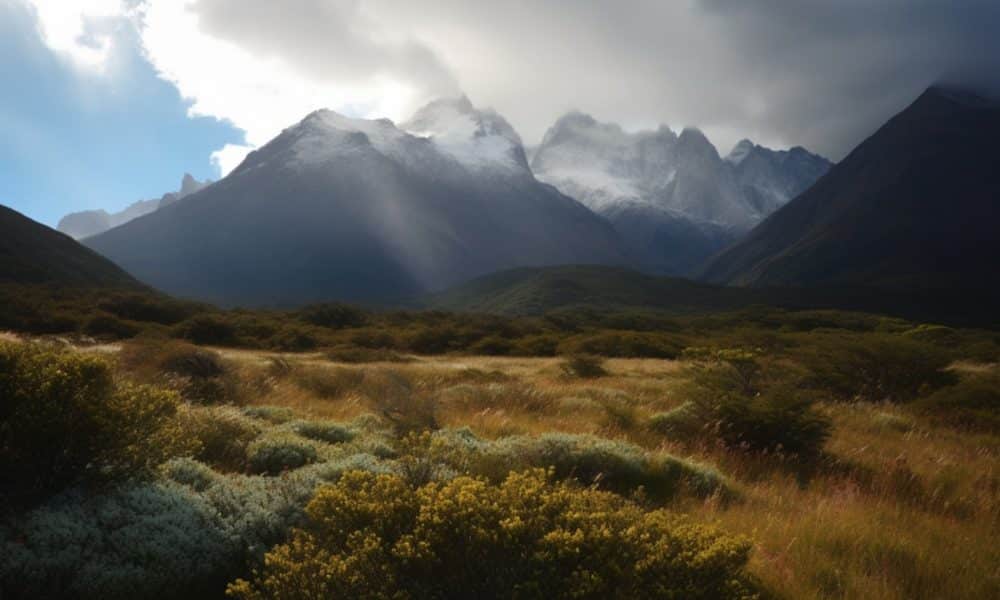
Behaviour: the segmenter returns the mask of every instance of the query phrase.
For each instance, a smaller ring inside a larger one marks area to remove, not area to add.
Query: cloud
[[[30,4],[37,15],[39,33],[50,48],[69,59],[78,66],[99,70],[106,62],[112,46],[113,31],[109,19],[123,16],[125,9],[120,0],[76,0],[69,2],[62,0],[31,0]]]
[[[880,0],[675,0],[508,0],[504,2],[377,0],[131,0],[138,5],[129,14],[140,33],[146,56],[163,78],[173,83],[192,102],[191,113],[226,119],[246,132],[246,147],[228,146],[213,155],[222,170],[231,167],[248,149],[260,145],[317,107],[328,107],[357,116],[402,119],[428,98],[464,91],[479,105],[491,106],[507,116],[528,143],[537,142],[557,117],[574,108],[632,129],[666,124],[676,129],[690,124],[702,128],[724,153],[742,136],[777,147],[799,144],[838,159],[934,81],[947,80],[994,86],[1000,79],[1000,5],[996,0]],[[81,42],[90,13],[74,9],[61,16],[41,19],[58,46],[94,59],[104,53],[98,36],[94,45]]]

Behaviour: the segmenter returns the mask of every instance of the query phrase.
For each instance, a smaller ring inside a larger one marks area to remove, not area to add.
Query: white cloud
[[[492,106],[508,118],[528,143],[537,142],[557,117],[574,107],[627,128],[696,125],[703,129],[724,154],[742,136],[773,146],[800,144],[838,159],[929,84],[951,73],[976,72],[996,81],[1000,72],[1000,4],[992,0],[946,3],[933,0],[799,0],[791,4],[777,0],[512,0],[492,3],[446,0],[129,0],[126,10],[115,0],[31,0],[37,9],[47,43],[82,64],[99,65],[107,56],[110,41],[99,26],[101,18],[124,14],[136,26],[147,57],[158,73],[192,102],[191,113],[225,119],[246,132],[246,146],[230,145],[212,155],[224,174],[246,154],[316,108],[327,107],[354,116],[404,119],[420,104],[434,96],[465,92],[479,105]]]
[[[331,68],[327,75],[317,66],[306,68],[302,66],[303,49],[295,44],[273,48],[273,40],[265,37],[260,48],[241,34],[234,34],[238,41],[231,41],[210,30],[211,23],[218,20],[231,25],[235,13],[250,13],[262,21],[244,20],[243,25],[272,28],[277,39],[278,34],[296,36],[266,15],[254,15],[252,2],[228,6],[234,13],[207,14],[197,9],[218,8],[211,1],[181,3],[176,0],[147,0],[140,9],[137,20],[147,57],[163,78],[173,83],[184,97],[192,100],[191,114],[228,120],[246,132],[246,147],[230,145],[213,154],[213,160],[225,174],[239,163],[248,151],[263,144],[316,108],[327,107],[356,116],[404,118],[415,103],[430,94],[419,88],[421,80],[406,81],[404,73],[381,69],[361,72],[356,70]],[[361,53],[376,52],[379,60],[390,60],[398,45],[384,44],[361,49]],[[315,55],[324,52],[322,30],[314,30]],[[293,2],[260,4],[290,10]],[[338,61],[336,54],[329,54],[332,64]]]
[[[126,9],[121,0],[28,0],[28,4],[34,8],[38,18],[39,32],[47,45],[55,51],[67,57],[78,66],[99,70],[106,62],[111,48],[112,32],[103,26],[102,20],[124,16]]]
[[[232,144],[225,144],[224,147],[212,153],[210,158],[212,163],[220,173],[224,175],[229,173],[239,165],[244,159],[254,148],[252,146]]]

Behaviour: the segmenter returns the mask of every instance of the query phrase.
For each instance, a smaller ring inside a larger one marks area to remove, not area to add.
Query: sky
[[[799,144],[837,161],[933,82],[946,82],[996,90],[1000,83],[1000,1],[988,0],[512,0],[497,3],[439,0],[0,0],[0,202],[52,226],[67,212],[96,208],[112,210],[177,189],[183,173],[215,180],[236,166],[244,155],[321,106],[355,117],[404,119],[428,100],[465,93],[478,106],[495,108],[509,120],[528,144],[537,143],[558,116],[575,109],[629,129],[700,127],[724,155],[742,137],[779,149]]]

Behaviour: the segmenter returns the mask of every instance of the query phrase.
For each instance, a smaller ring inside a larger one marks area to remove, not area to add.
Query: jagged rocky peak
[[[477,109],[466,96],[434,100],[420,109],[407,121],[401,124],[401,128],[414,136],[428,139],[440,149],[466,167],[477,169],[501,167],[530,171],[521,139],[513,127],[494,109]]]
[[[611,221],[636,256],[653,271],[687,275],[696,264],[741,233],[747,231],[818,178],[829,167],[829,162],[803,151],[772,151],[743,139],[724,160],[701,129],[686,126],[678,135],[664,124],[655,130],[628,132],[616,123],[602,123],[584,113],[575,111],[560,117],[546,133],[531,162],[536,177],[560,189]]]
[[[408,120],[398,125],[388,119],[370,119],[349,117],[328,109],[320,109],[309,114],[300,123],[283,131],[284,138],[290,139],[294,165],[305,167],[334,160],[345,152],[359,152],[374,151],[412,168],[435,168],[434,163],[444,160],[471,170],[496,169],[518,170],[531,175],[520,138],[514,129],[502,116],[490,109],[477,109],[466,96],[434,100],[421,108]],[[269,153],[258,153],[237,171],[242,171],[261,163]]]
[[[744,138],[736,144],[727,156],[725,160],[733,164],[738,165],[752,153],[757,146],[751,140]]]
[[[199,181],[186,172],[181,181],[179,191],[166,193],[158,199],[140,200],[130,205],[121,211],[114,213],[109,213],[103,209],[77,212],[68,214],[62,218],[57,226],[58,230],[78,240],[99,234],[110,229],[124,224],[134,219],[156,211],[202,189],[212,183],[212,180]]]

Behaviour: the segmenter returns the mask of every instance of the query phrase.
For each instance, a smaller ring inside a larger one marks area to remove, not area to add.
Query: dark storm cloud
[[[375,76],[386,76],[441,93],[457,93],[458,89],[452,76],[430,49],[406,36],[405,32],[388,31],[363,11],[363,3],[356,0],[283,0],[279,2],[238,0],[200,0],[191,6],[199,20],[199,27],[208,34],[232,42],[258,55],[278,57],[311,78],[354,82]]]
[[[354,82],[379,73],[411,85],[427,97],[465,91],[477,104],[493,106],[509,118],[528,142],[537,141],[552,122],[567,110],[578,109],[631,128],[695,125],[703,128],[724,154],[741,136],[776,145],[801,144],[837,160],[933,82],[947,81],[1000,88],[1000,1],[988,0],[508,0],[504,2],[368,0],[199,0],[191,5],[204,31],[262,56],[277,57],[305,76],[323,82]]]
[[[951,83],[995,91],[1000,84],[1000,3],[992,0],[947,1],[925,0],[843,0],[836,2],[809,0],[786,2],[775,0],[705,0],[699,7],[714,20],[728,44],[740,50],[723,69],[738,72],[738,79],[764,98],[764,109],[756,116],[759,126],[787,140],[795,140],[839,158],[892,114],[914,99],[923,89],[934,83]]]

